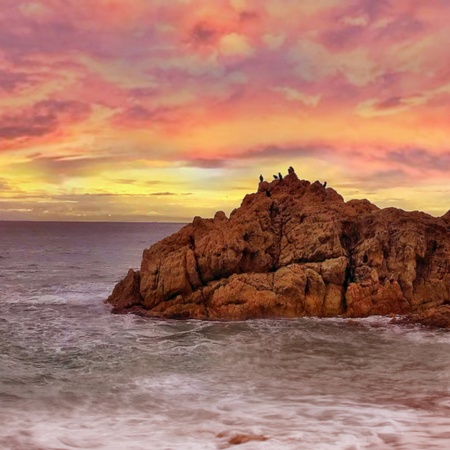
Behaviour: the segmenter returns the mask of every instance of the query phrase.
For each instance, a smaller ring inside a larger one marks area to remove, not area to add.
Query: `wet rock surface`
[[[437,328],[450,329],[450,305],[441,305],[443,306],[433,307],[423,310],[417,313],[411,313],[405,316],[393,319],[391,322],[397,324],[419,324],[428,327]]]
[[[240,320],[260,318],[316,316],[323,317],[363,317],[382,314],[428,313],[450,303],[450,212],[438,219],[422,212],[407,212],[394,208],[380,209],[366,200],[345,201],[333,188],[325,188],[321,183],[299,180],[294,172],[280,180],[260,183],[257,193],[246,195],[240,207],[232,212],[229,218],[222,212],[217,212],[213,219],[194,218],[193,222],[144,251],[140,271],[129,271],[107,300],[118,314],[132,312],[152,317],[208,319],[213,320]]]

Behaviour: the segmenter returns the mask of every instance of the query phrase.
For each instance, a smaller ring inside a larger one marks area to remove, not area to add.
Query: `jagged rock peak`
[[[112,312],[123,313],[132,312],[154,317],[232,320],[267,317],[335,316],[360,317],[376,314],[395,314],[416,313],[450,303],[450,226],[449,213],[439,219],[419,212],[407,212],[394,208],[380,209],[367,200],[353,200],[346,202],[335,190],[320,183],[300,180],[293,171],[280,180],[260,182],[256,193],[246,195],[240,207],[233,211],[228,219],[221,210],[211,219],[194,218],[193,222],[144,251],[140,271],[129,271],[107,300],[114,307]]]

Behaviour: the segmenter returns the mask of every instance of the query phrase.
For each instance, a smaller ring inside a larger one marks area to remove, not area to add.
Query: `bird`
[[[323,187],[326,188],[327,184],[326,180],[323,184]]]
[[[291,174],[291,173],[295,173],[295,171],[293,167],[291,165],[288,169],[288,173]]]
[[[263,176],[262,175],[262,174],[259,176],[260,182],[263,182],[264,180]]]
[[[279,179],[282,180],[283,178],[282,174],[279,172],[278,175]]]
[[[269,191],[265,191],[267,197],[271,197],[271,195]]]
[[[278,177],[277,175],[273,175],[274,179],[276,179],[277,181]]]

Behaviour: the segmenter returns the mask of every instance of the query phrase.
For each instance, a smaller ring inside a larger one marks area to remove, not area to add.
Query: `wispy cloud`
[[[10,186],[7,180],[2,178],[0,178],[0,191],[6,191],[10,189]]]
[[[409,166],[421,171],[425,170],[429,170],[447,173],[450,173],[450,151],[436,153],[422,148],[410,148],[398,150],[388,152],[387,156],[388,160],[394,161],[405,166]]]

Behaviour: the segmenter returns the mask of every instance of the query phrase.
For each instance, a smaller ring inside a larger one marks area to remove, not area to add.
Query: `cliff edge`
[[[178,232],[164,239],[144,251],[140,271],[129,270],[127,276],[117,284],[107,302],[111,304],[115,313],[136,313],[151,317],[218,320],[240,320],[254,318],[298,317],[307,316],[331,317],[336,316],[357,317],[392,314],[430,315],[432,311],[449,311],[450,300],[450,212],[438,219],[422,212],[407,212],[394,208],[380,209],[366,200],[345,201],[336,191],[321,184],[301,180],[292,172],[281,180],[260,183],[257,193],[246,195],[240,207],[232,212],[229,218],[222,212],[217,212],[213,219],[196,218]]]

